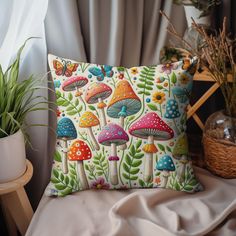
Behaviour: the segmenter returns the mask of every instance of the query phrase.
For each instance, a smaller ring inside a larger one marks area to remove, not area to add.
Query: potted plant
[[[169,33],[170,33],[182,42],[188,46],[189,52],[192,55],[197,55],[201,62],[201,66],[206,68],[209,72],[211,76],[220,87],[225,103],[225,109],[217,112],[211,115],[206,122],[203,137],[203,141],[205,156],[205,161],[209,170],[216,174],[226,178],[236,178],[236,64],[235,66],[236,58],[236,38],[230,39],[228,36],[226,29],[226,18],[224,18],[222,29],[219,30],[218,34],[212,35],[213,34],[208,35],[202,26],[193,21],[193,28],[202,36],[203,42],[199,50],[195,50],[191,45],[178,34],[170,20],[165,13],[161,12],[161,13],[170,23],[167,29]]]
[[[23,174],[26,168],[26,162],[25,145],[29,140],[26,130],[26,128],[30,126],[26,124],[26,117],[31,112],[46,109],[38,107],[41,104],[46,102],[38,99],[45,99],[40,96],[35,97],[34,94],[37,90],[41,88],[38,84],[39,82],[32,76],[22,81],[19,81],[19,75],[20,59],[22,51],[27,41],[27,39],[18,51],[17,55],[13,63],[9,66],[5,72],[2,71],[2,68],[0,64],[0,183],[9,181],[17,178]]]

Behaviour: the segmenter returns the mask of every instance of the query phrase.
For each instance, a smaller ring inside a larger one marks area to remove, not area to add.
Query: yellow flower
[[[135,75],[138,73],[138,69],[135,67],[134,67],[130,69],[132,74]]]
[[[165,99],[165,93],[161,92],[155,92],[152,97],[153,101],[157,103],[162,104]]]
[[[182,73],[180,77],[180,82],[183,84],[187,84],[189,81],[190,80],[188,76],[186,75],[188,74]]]

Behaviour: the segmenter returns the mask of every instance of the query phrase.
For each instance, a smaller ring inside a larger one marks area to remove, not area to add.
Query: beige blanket
[[[120,191],[97,191],[93,190],[85,191],[62,198],[55,198],[43,197],[33,219],[26,235],[41,236],[89,236],[94,235],[107,236],[175,236],[179,235],[194,236],[207,235],[232,236],[236,236],[236,179],[232,180],[227,180],[216,177],[201,169],[197,168],[196,171],[198,177],[205,187],[205,191],[195,194],[188,194],[171,190],[155,189]]]

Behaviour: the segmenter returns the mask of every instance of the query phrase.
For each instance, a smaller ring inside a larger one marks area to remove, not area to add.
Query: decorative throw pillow
[[[56,92],[58,121],[57,128],[57,142],[51,179],[46,192],[48,195],[63,196],[73,192],[90,188],[95,189],[155,188],[160,187],[189,192],[200,191],[202,187],[195,178],[188,153],[188,146],[186,134],[186,111],[192,86],[192,79],[196,66],[196,60],[187,60],[165,65],[133,67],[133,68],[116,67],[77,62],[55,56],[49,54],[49,64]]]

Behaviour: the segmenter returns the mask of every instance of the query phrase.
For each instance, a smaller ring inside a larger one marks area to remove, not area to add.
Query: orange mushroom
[[[73,142],[69,149],[68,156],[68,160],[71,161],[76,161],[77,165],[77,174],[79,177],[79,181],[80,179],[82,189],[88,189],[89,187],[85,172],[84,170],[83,161],[91,159],[92,155],[91,151],[89,147],[84,141],[80,140],[77,140]]]
[[[119,82],[118,83],[111,100],[108,105],[107,112],[108,116],[112,117],[113,118],[120,118],[120,124],[123,129],[124,125],[124,121],[125,117],[135,114],[141,109],[141,102],[139,98],[135,93],[133,89],[127,80],[123,80]]]
[[[92,129],[92,127],[99,125],[100,123],[98,119],[92,112],[88,111],[87,111],[83,113],[79,121],[79,127],[84,128],[86,128],[91,139],[94,145],[96,150],[100,150],[100,148],[94,135]]]
[[[106,124],[106,119],[104,109],[106,106],[106,105],[103,100],[104,100],[110,96],[112,92],[112,90],[109,86],[104,83],[100,82],[94,82],[88,87],[85,96],[85,101],[89,104],[91,104],[98,103],[97,107],[100,111],[101,113],[101,117],[102,125],[105,126]]]

